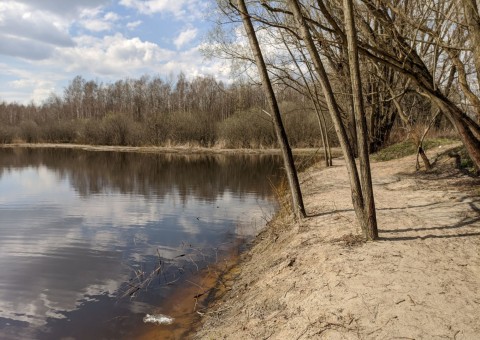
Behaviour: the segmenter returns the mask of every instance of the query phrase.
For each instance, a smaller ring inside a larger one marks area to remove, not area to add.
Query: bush
[[[203,146],[209,146],[215,142],[216,138],[215,124],[211,122],[207,113],[174,112],[170,116],[168,126],[171,128],[168,134],[168,138],[176,143],[184,143],[193,142]]]
[[[40,139],[40,130],[38,126],[34,121],[28,120],[27,121],[23,121],[20,125],[20,138],[24,140],[25,142],[30,143],[35,143],[39,141]]]
[[[144,140],[146,144],[147,143],[153,145],[160,145],[164,144],[167,140],[171,129],[170,122],[166,114],[159,114],[159,115],[151,117],[146,121]]]
[[[76,141],[77,137],[77,127],[75,121],[56,121],[46,125],[46,126],[42,128],[42,139],[49,142],[56,143],[71,143]]]
[[[218,136],[220,140],[224,142],[226,147],[233,148],[246,148],[251,147],[255,148],[264,147],[270,147],[276,145],[277,140],[275,134],[273,124],[268,116],[259,110],[254,110],[250,110],[237,112],[232,116],[217,125]]]
[[[145,143],[145,134],[144,129],[141,124],[134,121],[133,118],[125,114],[109,114],[101,120],[91,119],[86,121],[82,129],[80,140],[84,143],[88,144],[101,145],[137,146]]]
[[[321,145],[321,137],[319,124],[315,113],[310,110],[296,110],[283,115],[284,125],[291,145],[295,147],[313,147]]]
[[[0,142],[1,144],[5,144],[12,143],[14,140],[16,136],[17,132],[15,128],[10,126],[0,126]]]
[[[82,129],[81,130],[81,134],[80,141],[86,144],[90,144],[99,145],[104,144],[104,133],[102,123],[100,120],[91,119],[86,121]]]

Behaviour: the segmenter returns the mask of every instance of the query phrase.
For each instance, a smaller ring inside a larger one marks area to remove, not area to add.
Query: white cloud
[[[46,11],[60,15],[64,17],[75,17],[78,13],[80,11],[86,8],[95,8],[100,6],[104,6],[111,2],[110,0],[45,0],[17,0],[14,2],[25,4],[32,8],[42,11]],[[9,1],[5,1],[11,3],[15,1]]]
[[[37,104],[47,99],[52,92],[62,95],[62,87],[76,75],[81,75],[86,78],[96,78],[105,81],[122,79],[126,77],[139,77],[147,73],[167,76],[171,74],[175,75],[182,71],[190,78],[205,75],[214,75],[217,79],[226,80],[230,73],[229,66],[218,60],[205,61],[198,46],[185,50],[170,50],[164,49],[154,43],[135,38],[128,38],[119,33],[99,38],[85,35],[75,39],[75,47],[56,48],[50,57],[41,61],[41,70],[36,66],[26,62],[15,67],[7,64],[0,64],[0,73],[8,77],[8,82],[0,83],[0,100],[15,101],[22,103],[28,103],[33,99]],[[59,68],[63,72],[58,72]]]
[[[90,31],[95,32],[109,31],[113,29],[115,23],[120,20],[120,16],[118,14],[111,12],[107,12],[105,15],[100,8],[95,8],[93,9],[87,9],[83,10],[80,16],[82,18],[79,22],[83,27]]]
[[[89,20],[84,20],[82,23],[85,28],[93,32],[109,31],[112,27],[111,23],[109,22],[97,19],[87,19]]]
[[[0,72],[4,77],[4,81],[0,83],[0,100],[5,100],[9,102],[28,103],[32,101],[40,103],[48,97],[51,93],[55,91],[59,81],[66,77],[55,70],[49,71],[34,69],[19,68],[9,65],[0,63]]]
[[[166,61],[173,57],[173,52],[159,47],[158,45],[147,41],[143,41],[138,38],[126,38],[122,34],[118,33],[111,36],[106,36],[102,38],[97,38],[89,36],[83,36],[75,39],[76,43],[76,47],[59,49],[54,61],[60,61],[66,66],[68,71],[88,71],[91,73],[104,75],[115,74],[121,77],[128,75],[135,74],[135,71]]]
[[[121,17],[117,14],[113,12],[109,12],[104,15],[104,19],[108,21],[113,22],[118,21],[120,18]]]
[[[142,21],[140,20],[132,22],[128,22],[126,26],[127,26],[128,29],[132,30],[136,28],[142,24]]]
[[[120,0],[120,4],[126,7],[135,9],[137,11],[143,14],[168,13],[173,15],[179,19],[186,19],[197,18],[202,16],[203,11],[208,5],[205,1],[195,0],[124,0]]]
[[[177,48],[178,49],[182,47],[184,45],[194,40],[196,37],[198,33],[198,29],[194,28],[188,28],[183,31],[174,39],[174,43]]]
[[[73,46],[73,41],[69,35],[68,29],[69,25],[68,21],[61,17],[48,12],[37,10],[23,4],[15,2],[7,1],[0,3],[1,33],[2,46],[0,49],[0,53],[12,56],[19,56],[23,58],[36,60],[45,58],[49,56],[54,46]]]

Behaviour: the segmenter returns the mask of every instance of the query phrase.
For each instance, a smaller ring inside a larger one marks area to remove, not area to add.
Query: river
[[[150,154],[54,149],[4,148],[0,150],[0,339],[130,339],[138,337],[146,327],[168,327],[164,325],[144,324],[146,314],[175,317],[165,302],[191,282],[193,277],[207,266],[217,263],[238,244],[238,240],[250,237],[260,230],[275,211],[276,205],[271,186],[279,181],[282,159],[271,155],[202,155]]]

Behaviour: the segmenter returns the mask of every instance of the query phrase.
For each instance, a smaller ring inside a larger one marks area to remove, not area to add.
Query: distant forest
[[[190,80],[182,73],[174,80],[166,80],[159,77],[144,76],[138,79],[128,79],[106,84],[76,76],[64,90],[63,96],[52,94],[42,105],[0,102],[0,143],[23,142],[76,143],[102,145],[124,145],[135,146],[146,145],[163,146],[178,145],[217,146],[229,148],[258,148],[275,146],[277,142],[271,120],[266,108],[266,100],[260,86],[239,81],[227,85],[210,77],[197,77]],[[303,95],[288,86],[277,86],[276,91],[291,144],[296,147],[315,147],[321,145],[320,130],[317,116],[309,100]],[[335,132],[330,127],[328,135],[335,140]]]

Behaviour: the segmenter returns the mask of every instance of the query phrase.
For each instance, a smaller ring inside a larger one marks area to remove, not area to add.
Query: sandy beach
[[[301,175],[308,217],[300,222],[294,222],[290,216],[280,216],[259,234],[251,249],[243,255],[239,264],[224,281],[227,293],[218,296],[214,304],[203,317],[201,326],[193,337],[199,339],[480,339],[480,218],[479,179],[468,177],[453,166],[453,160],[444,153],[448,146],[427,152],[432,159],[443,152],[432,172],[415,172],[415,156],[384,162],[375,162],[372,166],[380,241],[362,243],[352,207],[346,169],[342,160],[336,159],[332,168],[312,167]]]

